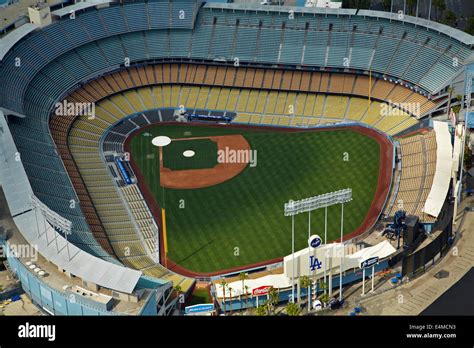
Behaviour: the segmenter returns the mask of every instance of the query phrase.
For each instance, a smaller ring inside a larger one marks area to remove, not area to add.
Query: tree
[[[246,302],[246,306],[247,310],[249,308],[248,303],[248,296],[249,298],[248,293],[249,288],[246,284],[245,286]]]
[[[325,291],[324,292],[325,294],[327,290],[329,286],[328,287],[328,283],[324,282],[321,282],[320,285],[320,289]]]
[[[230,307],[230,316],[232,316],[232,290],[233,290],[229,285],[228,289],[229,291]]]
[[[468,20],[467,25],[465,30],[468,34],[473,35],[474,35],[474,16],[470,16]]]
[[[248,275],[246,273],[242,272],[239,275],[239,279],[241,280],[242,284],[242,295],[244,294],[245,285],[244,283],[247,278],[248,280]],[[242,296],[241,296],[240,300],[241,304],[241,310],[243,310],[243,307]],[[247,294],[245,290],[245,294],[247,298]],[[242,311],[241,314],[242,316]]]
[[[223,303],[224,311],[224,315],[226,315],[226,300],[225,293],[227,285],[227,283],[223,278],[220,284],[222,286],[223,294]]]
[[[383,7],[384,11],[389,12],[391,9],[391,1],[393,0],[383,0]]]
[[[445,24],[454,27],[456,27],[457,18],[456,14],[453,11],[449,10],[448,10],[445,15],[444,19],[441,21]]]
[[[327,294],[322,294],[319,298],[320,301],[325,304],[329,301],[329,295]]]
[[[457,104],[451,107],[453,111],[456,115],[458,115],[461,109],[461,108],[463,97],[461,94],[456,95]]]
[[[275,307],[279,302],[279,293],[276,289],[272,287],[269,291],[268,293],[269,301],[268,299],[269,310],[274,313]]]
[[[255,307],[254,313],[255,315],[260,316],[267,316],[268,314],[268,304],[266,300],[264,303],[264,304],[256,308]]]
[[[445,0],[433,0],[432,4],[436,10],[436,19],[438,20],[440,17],[440,12],[444,11],[446,9]]]
[[[286,307],[286,313],[290,316],[299,316],[301,312],[301,309],[298,304],[291,302],[289,302]]]
[[[451,108],[451,104],[452,94],[454,92],[454,88],[451,86],[449,86],[447,90],[448,92],[448,104],[447,108],[448,112],[448,119],[449,117],[450,112],[449,114],[449,112]]]
[[[175,290],[177,294],[177,298],[178,306],[179,313],[181,313],[181,299],[180,299],[182,288],[180,285],[176,285],[175,287],[174,285],[174,290]]]
[[[342,8],[363,9],[369,9],[370,5],[370,0],[343,0]]]
[[[460,111],[461,107],[461,105],[459,104],[454,106],[453,105],[452,109],[455,114],[458,115]]]
[[[465,167],[466,171],[470,169],[472,161],[472,153],[470,149],[469,148],[469,139],[470,138],[466,137],[466,141],[464,151],[464,155],[463,164]]]
[[[416,13],[416,0],[407,0],[406,4],[407,8],[406,12],[408,13],[406,14],[412,15]]]
[[[308,276],[302,276],[300,279],[300,286],[304,288],[307,288],[308,307],[308,312],[310,309],[311,287],[313,282],[312,281]]]

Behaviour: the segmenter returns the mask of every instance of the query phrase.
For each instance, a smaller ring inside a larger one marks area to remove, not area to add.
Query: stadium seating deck
[[[360,68],[406,80],[431,92],[441,89],[444,83],[459,70],[470,55],[470,49],[454,39],[426,30],[402,23],[378,21],[367,18],[371,32],[353,30],[347,18],[330,16],[301,17],[296,13],[295,25],[271,26],[270,22],[288,22],[284,14],[245,13],[253,21],[243,21],[237,26],[232,19],[241,12],[223,11],[213,11],[209,8],[202,8],[198,16],[198,24],[193,30],[177,29],[181,27],[189,28],[194,24],[195,5],[185,5],[193,15],[183,21],[173,19],[167,24],[146,20],[150,14],[164,4],[154,2],[149,4],[137,3],[118,6],[78,15],[79,21],[62,20],[33,35],[16,46],[13,54],[6,55],[2,82],[7,86],[8,94],[2,93],[2,102],[5,106],[21,112],[23,108],[21,100],[27,94],[28,82],[34,77],[45,77],[36,74],[39,70],[63,68],[63,74],[46,74],[55,80],[56,89],[48,90],[37,88],[28,93],[45,95],[54,99],[62,93],[62,88],[70,85],[72,81],[123,61],[128,57],[132,62],[152,58],[174,57],[221,58],[230,59],[237,56],[241,61],[296,64],[314,65],[322,67],[340,67],[347,63],[349,68]],[[32,69],[20,73],[11,62],[17,57],[22,58]],[[163,24],[176,28],[168,32],[152,28],[163,28]],[[59,32],[65,32],[69,40],[58,40]],[[51,63],[54,59],[61,59],[67,66]],[[255,26],[260,20],[270,25]],[[308,30],[302,30],[301,24],[309,24]],[[85,63],[66,64],[73,61],[79,62],[78,57]],[[452,64],[454,57],[460,61],[459,65]],[[328,31],[330,25],[341,30]],[[81,45],[71,52],[72,44]],[[359,25],[360,18],[350,18]],[[191,56],[188,52],[186,41],[191,49]],[[21,78],[13,78],[16,74],[21,74]],[[60,57],[66,53],[69,59]],[[410,35],[403,38],[405,31]],[[425,43],[428,36],[432,40]],[[40,87],[39,83],[30,85]]]
[[[397,210],[404,210],[409,214],[419,216],[422,221],[429,222],[433,222],[434,218],[423,213],[423,208],[432,185],[436,164],[436,143],[434,130],[424,134],[418,134],[405,138],[400,139],[401,159],[402,167],[399,186],[388,201],[393,201],[393,205],[388,204],[384,212],[388,216],[393,216]]]

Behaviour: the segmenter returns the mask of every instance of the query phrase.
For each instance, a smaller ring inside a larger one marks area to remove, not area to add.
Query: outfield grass
[[[344,188],[353,188],[353,201],[345,205],[344,214],[345,218],[344,234],[351,233],[361,224],[373,200],[378,179],[379,157],[380,148],[376,140],[350,130],[342,130],[319,132],[289,133],[231,128],[191,127],[184,125],[159,125],[146,131],[154,136],[163,135],[175,138],[232,134],[242,134],[259,154],[256,168],[248,167],[236,177],[224,183],[207,188],[190,190],[162,189],[159,184],[159,158],[147,156],[157,150],[151,143],[152,137],[137,135],[131,141],[131,156],[141,169],[147,184],[159,205],[166,208],[169,257],[185,268],[199,272],[211,272],[281,257],[291,253],[291,218],[283,216],[283,205],[290,199],[296,200]],[[296,251],[307,246],[308,214],[296,216]],[[340,207],[329,207],[328,212],[328,242],[340,236]],[[313,212],[311,216],[311,231],[324,236],[324,210]],[[179,207],[184,201],[184,208]]]

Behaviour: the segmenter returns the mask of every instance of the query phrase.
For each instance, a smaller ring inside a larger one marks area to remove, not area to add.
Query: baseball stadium
[[[474,36],[449,26],[408,14],[359,9],[175,0],[101,1],[53,4],[39,3],[28,8],[29,21],[6,31],[0,38],[0,208],[0,242],[6,255],[6,271],[19,281],[18,289],[40,312],[55,315],[232,315],[238,312],[250,315],[295,302],[308,312],[338,310],[346,302],[372,297],[421,278],[427,268],[436,266],[457,242],[455,224],[463,188],[464,155],[472,86]],[[343,297],[348,288],[353,299]]]

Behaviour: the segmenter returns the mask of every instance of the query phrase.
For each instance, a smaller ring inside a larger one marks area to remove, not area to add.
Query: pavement
[[[376,278],[377,287],[374,295],[368,294],[361,296],[361,282],[346,290],[345,298],[348,305],[343,309],[329,313],[335,315],[347,315],[356,306],[362,306],[362,315],[419,315],[467,274],[474,266],[474,212],[464,211],[465,207],[474,205],[474,199],[471,197],[463,202],[460,206],[456,228],[459,228],[457,240],[447,255],[422,275],[406,282],[394,288],[388,280],[384,282],[380,277]],[[434,276],[441,271],[447,271],[447,276],[438,279]],[[370,281],[366,282],[366,292],[370,290]],[[464,213],[464,219],[461,218]]]
[[[38,316],[43,314],[31,301],[31,300],[27,295],[23,294],[20,300],[13,302],[9,300],[2,303],[0,303],[0,316],[4,315],[7,316]]]
[[[21,22],[18,24],[22,24],[22,18],[26,18],[26,22],[29,22],[28,15],[28,8],[41,1],[35,0],[17,0],[6,7],[0,8],[0,31],[2,31],[16,22]],[[49,5],[54,6],[62,3],[62,0],[45,0]]]
[[[10,5],[4,8],[0,8],[0,29],[2,30],[7,27],[11,25],[17,21],[23,16],[28,16],[28,8],[38,2],[37,0],[21,0]]]
[[[442,315],[467,315],[474,316],[474,301],[472,301],[472,292],[474,288],[474,268],[470,268],[472,269],[458,282],[435,301],[425,310],[421,314],[422,316],[429,315],[433,315],[437,316]]]

